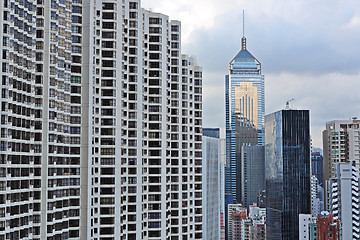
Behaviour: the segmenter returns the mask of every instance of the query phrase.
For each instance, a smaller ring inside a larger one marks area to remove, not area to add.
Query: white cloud
[[[360,39],[360,0],[339,1],[335,0],[240,0],[184,0],[180,1],[158,0],[142,0],[142,6],[169,15],[171,19],[176,19],[182,21],[182,31],[183,51],[195,55],[204,72],[204,127],[223,127],[225,122],[224,107],[224,76],[228,71],[228,63],[240,48],[240,40],[242,33],[242,9],[246,11],[246,24],[245,31],[248,41],[248,48],[262,63],[266,86],[266,105],[267,113],[282,109],[288,99],[295,98],[294,106],[298,108],[311,109],[312,134],[315,146],[321,147],[321,130],[327,121],[338,119],[346,119],[356,116],[360,116],[360,106],[358,98],[358,90],[360,86],[360,51],[358,46]]]
[[[357,16],[353,16],[350,20],[350,21],[345,24],[344,27],[347,30],[354,30],[358,31],[359,28],[360,30],[360,15],[355,15]]]
[[[174,2],[175,1],[163,0],[154,1],[152,0],[143,0],[142,3],[143,7],[150,8],[154,11],[163,13],[170,16],[170,19],[174,19],[182,21],[182,39],[185,44],[192,41],[191,34],[195,31],[199,29],[210,29],[215,23],[217,17],[227,12],[232,8],[240,5],[241,1],[236,1],[235,3],[231,0],[223,0],[222,2],[211,0],[185,0]]]

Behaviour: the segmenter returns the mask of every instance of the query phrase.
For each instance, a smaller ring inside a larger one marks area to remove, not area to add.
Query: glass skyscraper
[[[225,202],[228,203],[233,200],[240,202],[242,201],[241,186],[241,148],[244,144],[249,145],[264,145],[264,120],[265,108],[264,85],[264,75],[261,74],[261,63],[246,49],[246,38],[242,37],[242,49],[229,64],[229,75],[225,75],[226,117],[226,165],[225,188],[226,198]]]
[[[282,110],[277,112],[270,114],[265,117],[265,175],[266,182],[267,234],[267,239],[271,240],[292,239],[299,239],[299,214],[311,214],[310,163],[310,141],[309,110]]]
[[[261,74],[261,63],[246,49],[246,38],[242,37],[242,49],[230,63],[229,70],[229,75],[225,75],[226,93],[226,147],[227,151],[226,172],[226,193],[231,193],[234,199],[241,201],[240,184],[240,172],[241,147],[243,144],[260,145],[264,145],[264,118],[265,108],[264,85],[264,75]]]

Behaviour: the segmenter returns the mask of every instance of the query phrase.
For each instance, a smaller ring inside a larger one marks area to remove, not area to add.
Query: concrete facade
[[[169,16],[142,9],[140,0],[20,0],[3,0],[0,9],[1,94],[0,179],[0,239],[202,239],[202,179],[202,69],[197,65],[196,58],[181,53],[181,22],[169,20]]]
[[[248,207],[252,204],[257,202],[257,197],[258,199],[259,192],[265,189],[265,150],[264,146],[249,146],[243,145],[241,153],[241,168],[242,174],[241,172],[242,190],[242,200],[244,207]]]
[[[358,161],[352,161],[347,163],[337,163],[335,166],[335,177],[330,179],[330,190],[331,188],[330,197],[330,211],[334,216],[334,220],[340,220],[341,224],[341,231],[342,239],[360,239],[359,231],[360,231],[359,221],[360,217],[359,210],[359,176]]]
[[[220,175],[220,150],[220,129],[215,129],[203,128],[203,146],[203,154],[202,165],[204,174],[203,175],[203,234],[205,239],[214,240],[220,240],[220,210],[221,204],[219,196],[221,195],[221,181],[219,177]]]

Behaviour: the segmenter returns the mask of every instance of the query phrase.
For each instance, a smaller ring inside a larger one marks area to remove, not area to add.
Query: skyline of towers
[[[2,35],[0,45],[2,69],[1,91],[0,208],[0,238],[64,239],[202,239],[202,69],[196,64],[196,58],[181,54],[181,25],[179,21],[170,21],[168,16],[142,9],[140,0],[51,0],[6,0],[1,3],[0,15]]]
[[[51,0],[4,0],[1,4],[0,16],[2,36],[0,40],[1,63],[0,168],[0,239],[16,239],[20,238],[43,239],[202,239],[204,231],[203,201],[208,193],[203,191],[203,180],[202,123],[202,69],[198,66],[195,58],[181,54],[181,25],[179,21],[170,21],[168,16],[143,9],[139,0]],[[254,189],[254,185],[245,184],[252,175],[247,151],[241,149],[264,146],[264,77],[261,73],[261,63],[246,50],[246,37],[242,38],[242,49],[231,62],[227,79],[227,114],[226,118],[229,155],[226,177],[227,194],[233,199],[250,205],[247,189]]]

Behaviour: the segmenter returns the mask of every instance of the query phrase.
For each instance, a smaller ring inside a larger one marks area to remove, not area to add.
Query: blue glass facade
[[[265,105],[264,82],[264,75],[261,74],[261,64],[246,48],[246,40],[244,36],[242,39],[242,49],[230,63],[229,68],[229,75],[225,75],[226,125],[226,156],[225,179],[225,193],[229,196],[236,202],[242,202],[241,183],[241,148],[243,144],[258,145],[264,145],[264,125]]]
[[[323,157],[320,152],[312,152],[311,155],[312,174],[313,175],[318,179],[319,183],[320,186],[324,187],[324,182],[323,165]]]
[[[299,214],[311,214],[310,161],[310,141],[309,110],[282,110],[265,117],[265,163],[266,167],[265,172],[266,185],[267,231],[267,239],[271,240],[290,239],[299,239]]]
[[[241,146],[244,144],[259,145],[264,145],[264,121],[265,107],[264,84],[264,75],[261,74],[261,65],[259,61],[249,53],[246,47],[245,39],[243,37],[243,44],[242,49],[230,63],[230,74],[225,76],[226,116],[226,171],[225,192],[232,194],[234,198],[239,202],[241,201],[240,184],[240,172]]]

